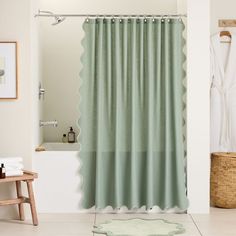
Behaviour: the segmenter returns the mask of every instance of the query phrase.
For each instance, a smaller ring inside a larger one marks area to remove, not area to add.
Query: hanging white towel
[[[236,152],[236,102],[235,98],[236,88],[236,35],[231,33],[232,36],[230,44],[221,43],[220,33],[215,34],[217,35],[212,36],[211,41],[211,81],[212,79],[211,88],[211,152]]]

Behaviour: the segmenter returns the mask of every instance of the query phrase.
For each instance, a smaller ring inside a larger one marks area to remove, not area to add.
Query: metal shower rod
[[[38,14],[35,15],[35,17],[83,17],[87,18],[92,17],[90,18],[105,17],[109,17],[113,18],[122,17],[126,18],[135,17],[143,17],[150,18],[154,17],[159,18],[170,18],[187,17],[187,15],[185,14],[162,14],[164,15],[156,14],[55,14],[51,12],[47,11],[39,11]]]

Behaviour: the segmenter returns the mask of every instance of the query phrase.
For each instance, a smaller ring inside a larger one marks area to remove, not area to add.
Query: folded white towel
[[[14,170],[10,171],[6,171],[6,177],[15,176],[19,176],[23,175],[23,171],[21,170]]]
[[[5,163],[5,167],[6,171],[16,170],[20,170],[24,169],[24,168],[23,164],[19,163],[20,164],[13,164],[15,163],[11,164],[7,163],[6,165]]]
[[[23,159],[20,157],[8,157],[4,158],[0,158],[0,163],[4,163],[5,164],[10,163],[8,164],[13,163],[19,163],[23,162]]]

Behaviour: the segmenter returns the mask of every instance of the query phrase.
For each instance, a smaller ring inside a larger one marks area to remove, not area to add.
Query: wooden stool
[[[4,200],[0,200],[0,206],[13,205],[17,204],[19,209],[19,212],[20,220],[24,221],[25,220],[24,213],[23,203],[29,203],[30,205],[33,223],[33,225],[37,226],[38,225],[38,221],[35,203],[34,193],[33,190],[32,183],[34,179],[38,177],[38,174],[36,173],[24,170],[24,174],[21,176],[19,176],[7,177],[3,179],[0,179],[0,183],[15,182],[16,186],[17,198],[13,199]],[[22,181],[26,182],[28,191],[28,197],[25,197],[22,195],[21,182]]]

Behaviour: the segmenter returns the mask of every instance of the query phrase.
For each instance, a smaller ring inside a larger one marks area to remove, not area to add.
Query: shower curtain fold
[[[115,208],[123,206],[134,208],[158,206],[162,209],[177,207],[181,209],[186,209],[188,205],[186,193],[184,166],[183,113],[183,105],[182,98],[184,91],[182,83],[184,76],[183,65],[184,59],[183,50],[184,42],[182,36],[184,25],[179,19],[164,20],[158,19],[105,19],[99,18],[86,20],[83,26],[85,33],[85,37],[83,41],[84,52],[82,61],[83,65],[82,76],[83,84],[80,90],[81,96],[79,125],[81,129],[79,140],[81,144],[80,158],[82,162],[81,174],[83,178],[83,195],[82,206],[86,208],[94,207],[101,208],[108,206]]]

